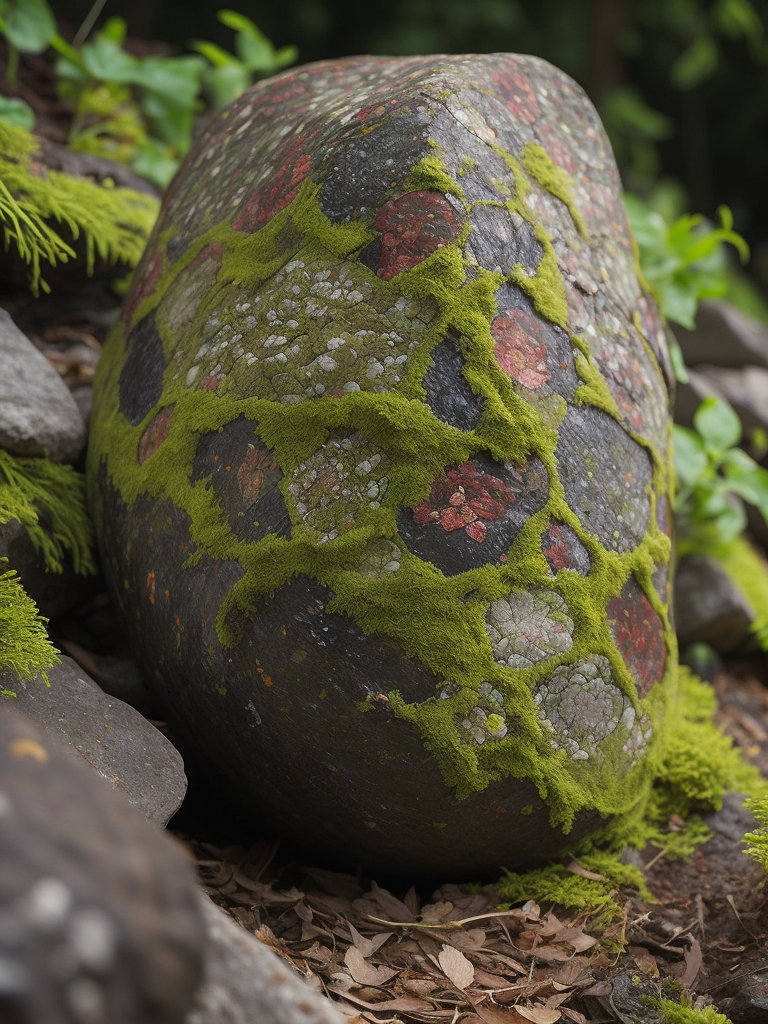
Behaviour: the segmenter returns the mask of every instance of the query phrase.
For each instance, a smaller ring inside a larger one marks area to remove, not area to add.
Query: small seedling
[[[741,499],[755,505],[768,523],[768,472],[738,446],[742,436],[742,426],[738,416],[729,403],[720,397],[708,396],[700,405],[693,417],[694,429],[674,426],[674,466],[677,483],[674,504],[679,535],[679,550],[681,554],[696,550],[714,553],[741,533],[746,528],[746,514]]]

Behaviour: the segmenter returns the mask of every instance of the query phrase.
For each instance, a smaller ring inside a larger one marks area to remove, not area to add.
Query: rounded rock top
[[[254,87],[207,125],[166,195],[161,216],[98,370],[88,480],[106,572],[144,667],[188,753],[203,765],[239,816],[263,833],[282,835],[335,863],[401,873],[468,877],[543,862],[637,807],[648,790],[676,655],[669,617],[668,362],[660,313],[640,284],[613,158],[596,114],[577,84],[538,58],[500,55],[350,59],[304,66]]]

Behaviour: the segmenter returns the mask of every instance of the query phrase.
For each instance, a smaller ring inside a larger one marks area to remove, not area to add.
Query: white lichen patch
[[[639,758],[650,736],[650,725],[645,715],[637,723],[637,714],[630,700],[616,685],[607,659],[600,655],[593,655],[574,664],[560,666],[548,679],[537,687],[533,695],[539,710],[539,719],[552,734],[551,745],[554,749],[565,751],[573,760],[582,761],[593,759],[599,764],[604,760],[601,745],[621,727],[630,734],[623,748],[633,763]]]
[[[402,553],[399,547],[391,541],[383,538],[378,538],[369,545],[363,558],[355,567],[356,571],[365,577],[380,578],[396,573],[400,569]]]
[[[480,685],[477,695],[477,702],[466,714],[456,715],[455,722],[460,739],[464,742],[479,746],[503,739],[509,732],[508,717],[504,707],[503,698],[500,692],[492,686],[490,682],[485,681]],[[442,688],[438,695],[438,700],[446,700],[456,695],[460,688],[455,684],[449,683]]]
[[[323,543],[334,539],[355,526],[362,512],[378,509],[387,490],[389,461],[382,449],[355,432],[347,436],[331,438],[295,470],[287,487],[287,499],[296,519],[317,532],[317,543]]]
[[[495,662],[511,668],[527,668],[550,657],[570,651],[572,647],[574,624],[562,595],[550,590],[534,588],[529,591],[517,591],[490,604],[486,613],[486,629],[490,638]]]
[[[259,397],[290,404],[325,395],[340,397],[352,391],[385,392],[396,390],[402,382],[410,355],[419,345],[437,309],[431,300],[385,299],[376,291],[360,263],[343,262],[330,268],[322,261],[291,260],[257,294],[245,293],[241,285],[232,285],[219,295],[220,304],[198,331],[201,344],[183,347],[196,354],[180,363],[173,374],[192,388],[212,387],[235,398]]]

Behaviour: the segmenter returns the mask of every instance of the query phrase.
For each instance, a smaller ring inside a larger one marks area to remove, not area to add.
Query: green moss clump
[[[720,809],[726,791],[742,791],[754,797],[748,804],[765,826],[744,838],[752,847],[746,851],[768,869],[768,783],[713,721],[717,703],[714,691],[682,665],[679,670],[679,688],[668,710],[675,727],[665,744],[653,788],[647,802],[631,817],[587,841],[578,857],[580,866],[599,877],[588,878],[569,870],[570,855],[543,868],[519,873],[506,872],[497,889],[502,899],[511,904],[531,899],[595,913],[591,926],[599,929],[622,916],[622,905],[616,897],[618,887],[635,888],[644,899],[649,898],[641,871],[619,860],[625,847],[643,848],[648,844],[661,848],[667,857],[685,857],[713,835],[700,816]],[[687,820],[684,829],[670,833],[667,826],[672,814]],[[700,1018],[689,1019],[699,1024]]]
[[[107,262],[132,267],[137,264],[157,216],[159,203],[155,197],[129,189],[115,187],[106,181],[101,184],[58,171],[40,171],[34,161],[39,144],[29,132],[0,121],[0,217],[6,249],[12,244],[20,256],[30,267],[30,287],[34,295],[50,290],[42,276],[41,263],[45,262],[53,266],[75,258],[75,251],[50,224],[55,221],[66,228],[74,240],[82,238],[85,244],[87,274],[93,274],[96,256]]]
[[[10,569],[0,573],[0,674],[7,673],[23,683],[28,682],[39,672],[45,677],[46,670],[59,661],[58,654],[48,638],[44,621],[40,616],[35,604],[23,589],[15,571]],[[16,696],[12,690],[2,689],[0,693],[6,696]]]
[[[759,798],[755,798],[747,801],[746,806],[758,820],[759,826],[755,831],[745,834],[744,839],[747,845],[746,854],[762,865],[768,873],[768,794]]]
[[[0,448],[0,524],[16,520],[24,527],[36,549],[42,554],[48,571],[59,573],[63,571],[63,559],[66,552],[70,553],[75,571],[84,575],[95,574],[94,543],[90,518],[86,509],[85,484],[83,476],[70,466],[58,464],[43,458],[17,458]],[[42,512],[44,522],[39,521]]]
[[[542,146],[534,143],[528,143],[523,149],[521,154],[524,166],[528,172],[538,183],[566,205],[577,229],[583,238],[588,238],[588,233],[583,218],[575,204],[573,197],[571,180],[566,171],[556,165]]]
[[[700,1008],[695,1008],[685,1003],[680,1003],[664,998],[652,1001],[653,1005],[663,1013],[663,1024],[731,1024],[730,1019],[711,1006]]]
[[[717,706],[715,691],[682,666],[679,670],[679,692],[676,707],[670,707],[670,719],[676,723],[666,740],[656,783],[652,792],[649,813],[650,820],[660,824],[666,823],[673,813],[686,818],[720,809],[724,794],[729,791],[739,791],[755,796],[767,790],[768,785],[755,767],[749,764],[727,735],[714,725],[713,719]]]

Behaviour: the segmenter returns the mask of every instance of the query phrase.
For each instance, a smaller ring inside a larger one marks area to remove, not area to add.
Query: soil
[[[768,1021],[768,897],[765,872],[742,853],[742,835],[755,824],[734,794],[709,822],[714,834],[687,862],[675,861],[653,847],[634,853],[654,899],[644,901],[634,892],[616,893],[624,915],[605,929],[592,916],[532,902],[500,912],[493,884],[471,892],[440,879],[430,891],[311,866],[265,840],[246,845],[196,809],[193,792],[188,808],[172,825],[197,857],[202,884],[220,906],[289,961],[315,987],[329,994],[353,1021],[537,1023],[659,1022],[659,1012],[641,997],[665,992],[699,1007],[713,1004],[736,1024]],[[1,303],[57,368],[85,410],[99,350],[117,307],[107,288],[88,284],[76,291],[34,301],[23,289],[0,296]],[[768,778],[768,655],[718,664],[711,680],[719,699],[718,721]],[[65,650],[85,652],[84,669],[104,679],[129,663],[130,655],[106,595],[101,594],[84,610],[52,624],[55,639]],[[53,96],[46,62],[35,59],[23,69],[19,93],[36,107],[50,138],[60,141],[68,110]]]

